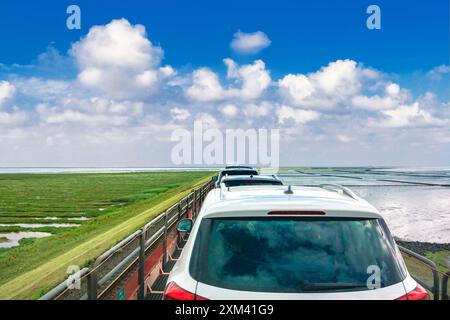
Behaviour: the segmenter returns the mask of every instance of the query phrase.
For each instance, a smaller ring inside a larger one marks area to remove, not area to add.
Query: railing
[[[439,271],[437,266],[434,262],[419,254],[415,252],[401,246],[398,246],[401,252],[405,255],[413,259],[418,265],[418,269],[423,268],[428,271],[431,271],[432,275],[432,284],[428,283],[426,277],[415,274],[413,266],[407,266],[412,276],[420,285],[433,294],[433,300],[448,300],[449,298],[447,290],[448,279],[450,275],[450,272],[444,273]]]
[[[442,277],[441,292],[441,300],[449,300],[449,295],[447,290],[448,288],[448,280],[450,276],[450,271],[445,273],[444,273]]]
[[[160,214],[140,229],[133,233],[99,256],[89,268],[85,268],[70,277],[42,296],[39,300],[53,300],[78,299],[82,300],[113,299],[144,299],[152,284],[160,274],[164,272],[168,263],[174,260],[171,256],[175,250],[179,240],[175,227],[177,222],[186,216],[195,219],[207,194],[215,186],[215,181],[211,180],[198,189],[194,190],[187,196]],[[78,290],[71,290],[75,284],[78,284]]]

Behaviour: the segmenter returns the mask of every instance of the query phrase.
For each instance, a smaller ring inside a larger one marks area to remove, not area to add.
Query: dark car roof
[[[240,169],[238,168],[247,169],[254,169],[254,168],[250,166],[238,165],[228,165],[230,166],[226,166],[225,169]]]
[[[241,168],[237,168],[235,169],[225,169],[221,171],[221,175],[224,176],[227,174],[232,173],[235,175],[239,174],[240,175],[258,175],[258,174],[257,170],[253,169]]]

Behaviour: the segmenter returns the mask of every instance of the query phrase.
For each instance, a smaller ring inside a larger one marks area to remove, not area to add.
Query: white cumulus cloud
[[[436,67],[429,71],[428,71],[426,75],[430,78],[434,80],[438,80],[442,79],[443,76],[447,74],[450,74],[450,65],[440,65]]]
[[[265,63],[261,60],[257,60],[250,64],[239,66],[231,59],[226,58],[224,62],[227,67],[227,78],[230,82],[229,86],[224,87],[221,83],[218,75],[208,68],[200,68],[194,71],[192,75],[192,81],[190,85],[186,90],[186,94],[192,99],[205,102],[227,99],[234,99],[249,100],[259,98],[269,86],[271,82],[271,78],[269,73],[265,67]]]
[[[310,110],[305,110],[289,107],[291,106],[281,105],[276,110],[276,114],[278,118],[278,124],[284,124],[287,120],[291,119],[295,121],[295,123],[300,124],[305,124],[314,120],[316,120],[320,117],[320,113],[316,111]]]
[[[244,114],[248,117],[252,118],[256,118],[263,117],[269,115],[269,114],[273,107],[270,103],[265,101],[258,105],[256,104],[249,104],[244,107]]]
[[[265,33],[261,31],[259,31],[252,33],[246,33],[239,31],[233,35],[233,39],[230,44],[231,48],[235,51],[242,54],[252,54],[260,52],[263,49],[271,45],[271,41]]]
[[[172,115],[172,118],[178,121],[183,121],[188,119],[191,115],[191,113],[186,109],[175,107],[170,110],[170,114]]]
[[[219,79],[218,75],[208,68],[201,68],[194,71],[192,77],[192,85],[188,88],[187,88],[186,92],[189,97],[199,101],[210,101],[222,99],[224,96],[224,90],[221,85]]]
[[[16,111],[12,112],[0,112],[0,127],[8,127],[17,126],[22,124],[27,120],[28,116],[25,112],[21,111]]]
[[[271,78],[265,67],[265,63],[261,60],[257,60],[252,64],[239,66],[231,59],[224,59],[224,63],[228,66],[227,79],[235,80],[242,86],[239,88],[230,88],[228,94],[229,96],[243,99],[254,99],[260,97],[270,84]]]
[[[235,117],[238,113],[239,110],[237,106],[233,104],[224,104],[220,109],[221,113],[227,117],[231,118]]]
[[[406,90],[402,90],[398,84],[394,83],[387,83],[384,88],[384,93],[382,96],[378,95],[369,96],[361,95],[357,95],[352,98],[352,105],[358,108],[375,111],[378,110],[392,109],[406,102],[409,98],[409,94]]]
[[[158,46],[153,45],[147,37],[145,27],[141,25],[131,25],[126,19],[114,20],[103,26],[93,26],[85,37],[71,47],[71,53],[80,69],[78,80],[84,86],[101,92],[108,97],[117,98],[129,98],[148,93],[156,90],[161,77],[163,78],[173,73],[173,69],[168,66],[158,69],[163,55],[163,50]]]
[[[4,80],[0,82],[0,149],[11,151],[0,156],[0,165],[170,165],[170,138],[173,130],[181,128],[191,130],[195,120],[201,120],[205,128],[229,129],[240,128],[280,128],[283,164],[299,165],[299,158],[315,165],[333,165],[379,161],[383,164],[392,164],[391,160],[409,160],[411,154],[423,154],[423,164],[448,162],[450,115],[450,103],[445,94],[427,92],[419,96],[395,82],[402,83],[400,77],[375,70],[351,59],[331,61],[315,70],[281,75],[275,79],[263,59],[241,64],[229,58],[222,60],[226,67],[226,74],[207,66],[195,67],[191,72],[161,64],[164,50],[150,41],[144,26],[131,24],[123,18],[100,26],[92,27],[87,34],[72,46],[69,55],[55,59],[64,61],[63,65],[56,62],[55,70],[66,70],[62,66],[78,66],[78,73],[73,77],[58,78],[33,71],[37,68],[29,67],[26,74],[6,71]],[[271,43],[263,33],[245,34],[241,32],[235,36],[236,50],[244,53],[255,52]],[[431,85],[442,85],[430,80],[448,75],[448,66],[444,65],[431,70],[423,80],[428,82],[427,90],[433,91]]]
[[[9,99],[13,96],[16,90],[15,88],[10,82],[6,81],[0,81],[0,108],[4,102]]]
[[[377,126],[391,128],[397,128],[410,126],[414,126],[418,127],[426,125],[435,125],[439,126],[444,125],[449,123],[449,119],[440,119],[436,118],[429,112],[420,107],[420,103],[417,101],[409,105],[401,105],[394,109],[388,110],[382,110],[381,113],[385,116],[381,121],[377,120],[370,119],[369,122],[372,126]]]
[[[367,75],[373,76],[373,74],[364,71],[364,69],[358,68],[356,62],[352,60],[337,60],[320,69],[319,71],[307,75],[301,74],[289,74],[278,81],[281,95],[293,105],[308,109],[327,109],[335,107],[338,103],[359,92],[362,86],[361,82],[361,78]]]

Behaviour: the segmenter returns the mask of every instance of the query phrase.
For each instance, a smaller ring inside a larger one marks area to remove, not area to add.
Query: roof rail
[[[223,200],[225,199],[225,195],[224,193],[225,191],[229,191],[229,187],[226,187],[224,183],[222,182],[219,187],[220,189],[220,199]]]
[[[329,183],[327,184],[320,184],[319,187],[322,188],[326,189],[328,187],[333,187],[335,191],[339,191],[338,190],[342,191],[342,193],[350,197],[355,200],[359,200],[359,199],[355,193],[353,191],[346,187],[337,184],[333,184]]]
[[[272,174],[271,176],[276,179],[281,181],[281,180],[278,176],[277,174]]]

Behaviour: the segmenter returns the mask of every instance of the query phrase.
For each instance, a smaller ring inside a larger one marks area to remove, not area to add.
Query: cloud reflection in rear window
[[[315,285],[342,284],[353,284],[365,286],[368,278],[367,266],[377,265],[381,271],[381,288],[401,281],[402,276],[396,261],[392,240],[377,219],[361,220],[335,219],[328,218],[316,219],[295,218],[261,219],[205,219],[200,229],[202,234],[207,235],[202,246],[196,246],[199,261],[196,277],[201,282],[225,288],[238,290],[276,292],[306,292],[316,291]],[[368,290],[367,287],[329,290],[330,291]]]

